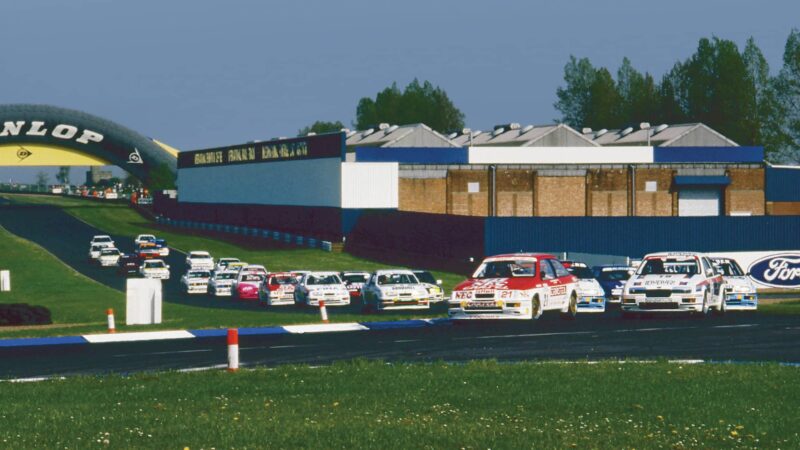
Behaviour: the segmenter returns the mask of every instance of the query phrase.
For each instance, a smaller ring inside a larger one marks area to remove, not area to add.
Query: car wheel
[[[708,315],[710,307],[708,303],[708,291],[706,290],[703,297],[703,302],[701,314],[702,317],[706,317]]]
[[[562,319],[568,320],[572,320],[576,318],[577,312],[577,294],[573,291],[570,297],[567,307],[566,311],[561,314]]]
[[[531,319],[536,320],[540,318],[542,314],[542,307],[539,296],[535,295],[531,301]]]
[[[718,305],[715,309],[715,315],[719,316],[723,316],[726,314],[727,310],[726,299],[725,301],[724,295],[720,295],[723,297],[720,300],[719,307]]]

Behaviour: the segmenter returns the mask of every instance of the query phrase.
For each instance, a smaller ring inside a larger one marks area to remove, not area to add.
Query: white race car
[[[87,260],[91,263],[98,262],[102,249],[107,248],[106,246],[99,244],[91,245],[87,255]]]
[[[350,297],[349,292],[339,276],[337,272],[310,272],[304,276],[294,291],[294,302],[299,305],[314,306],[318,306],[320,301],[323,300],[326,306],[345,305],[350,305]]]
[[[155,235],[149,234],[140,234],[135,238],[134,243],[135,246],[139,246],[144,243],[146,242],[151,243],[155,243],[156,239]]]
[[[590,268],[585,263],[579,262],[572,262],[567,269],[572,275],[576,276],[578,280],[577,287],[577,308],[578,312],[591,313],[603,313],[606,309],[606,302],[605,293],[601,285]]]
[[[706,314],[712,309],[722,315],[727,308],[724,300],[725,284],[723,278],[715,269],[711,261],[704,253],[676,252],[673,253],[658,253],[646,255],[638,269],[626,282],[623,293],[622,306],[623,317],[629,317],[638,313],[657,313],[688,312]]]
[[[211,255],[206,251],[192,251],[188,253],[185,261],[188,268],[191,269],[201,269],[210,271],[214,269],[214,261]]]
[[[369,280],[362,289],[362,297],[365,310],[377,311],[405,309],[430,309],[430,295],[426,286],[422,284],[410,270],[378,270],[371,275]]]
[[[90,246],[95,245],[100,245],[106,247],[115,247],[115,243],[111,237],[107,235],[95,235],[90,242]]]
[[[280,272],[269,274],[264,283],[261,284],[259,292],[259,303],[266,306],[287,305],[294,304],[294,294],[298,281],[295,274],[290,272]]]
[[[190,294],[204,294],[208,292],[208,289],[210,277],[210,272],[206,270],[198,270],[190,269],[187,273],[182,276],[180,282],[185,293]]]
[[[758,301],[758,295],[756,286],[744,272],[739,265],[734,259],[726,258],[715,258],[711,258],[713,264],[722,272],[722,276],[725,282],[725,288],[724,299],[727,310],[742,310],[753,311],[757,309]]]
[[[440,302],[444,301],[444,291],[441,286],[443,281],[435,278],[429,271],[419,270],[413,270],[414,275],[416,276],[420,283],[424,285],[428,291],[431,302]]]
[[[152,259],[143,261],[139,271],[141,276],[148,278],[166,280],[170,278],[170,268],[162,259]]]
[[[101,248],[98,260],[101,266],[106,267],[113,267],[117,265],[121,256],[121,252],[117,248],[111,247],[104,247],[106,248]]]
[[[215,272],[227,270],[231,263],[237,263],[242,262],[237,258],[222,257],[224,258],[219,258],[215,266],[214,270]]]
[[[238,275],[238,271],[227,270],[225,271],[215,271],[214,274],[210,280],[208,286],[208,294],[215,296],[232,296],[232,286]]]

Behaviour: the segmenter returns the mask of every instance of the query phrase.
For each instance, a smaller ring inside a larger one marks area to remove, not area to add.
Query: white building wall
[[[469,164],[620,164],[653,163],[653,147],[627,146],[623,147],[469,147]]]
[[[398,208],[398,181],[399,163],[362,163],[344,162],[341,166],[341,190],[342,208]]]
[[[180,202],[249,204],[340,207],[342,200],[340,158],[317,159],[301,160],[179,169],[177,182]]]

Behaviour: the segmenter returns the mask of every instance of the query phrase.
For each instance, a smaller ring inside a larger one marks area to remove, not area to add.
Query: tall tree
[[[786,138],[786,143],[781,149],[779,158],[781,162],[800,163],[800,31],[793,29],[787,39],[783,57],[783,65],[777,78],[776,93],[784,119],[784,130]]]
[[[767,160],[772,160],[787,143],[787,136],[783,128],[784,117],[781,105],[778,101],[776,86],[776,80],[770,76],[768,63],[752,37],[747,42],[742,55],[749,78],[754,87],[754,91],[756,107],[756,119],[758,123],[758,139],[754,144],[764,145]]]
[[[56,175],[56,178],[59,183],[64,185],[69,184],[69,182],[71,167],[67,166],[60,166]]]
[[[344,128],[344,125],[339,121],[330,122],[326,121],[315,121],[314,123],[299,130],[298,131],[298,136],[304,136],[311,132],[318,134],[332,132],[337,132]]]
[[[574,128],[580,128],[587,125],[587,113],[589,109],[591,88],[596,79],[596,71],[587,57],[578,59],[571,54],[569,61],[564,68],[564,75],[565,87],[558,87],[556,93],[558,100],[553,106],[563,114],[560,121]]]
[[[608,70],[604,68],[599,68],[595,74],[594,79],[589,88],[589,101],[584,122],[585,126],[593,128],[615,128],[624,125],[624,120],[620,114],[621,108],[622,98],[617,91],[614,80]]]
[[[658,110],[660,101],[658,91],[653,78],[649,73],[642,74],[635,69],[628,58],[624,58],[622,63],[617,73],[617,90],[621,98],[619,117],[624,124],[632,124],[647,121],[656,122],[659,117]]]
[[[374,127],[381,123],[402,124],[423,123],[440,132],[446,132],[462,128],[464,124],[464,115],[452,102],[444,90],[426,81],[422,84],[415,78],[402,92],[395,83],[378,93],[374,100],[366,96],[360,100],[357,107],[355,127],[359,129]]]
[[[49,176],[46,172],[42,171],[38,171],[36,175],[36,184],[40,191],[41,190],[46,188],[49,182]]]

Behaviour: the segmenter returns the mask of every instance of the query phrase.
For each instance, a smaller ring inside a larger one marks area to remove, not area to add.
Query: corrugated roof
[[[591,145],[597,145],[570,127],[564,124],[548,124],[546,125],[536,125],[522,126],[512,129],[508,129],[504,128],[503,132],[495,135],[495,130],[484,131],[474,130],[471,142],[469,133],[461,133],[450,140],[460,146],[530,146],[535,142],[553,132],[561,128],[563,128],[573,133],[580,139],[587,139],[587,143]]]
[[[655,132],[659,126],[653,125],[649,130],[635,129],[627,135],[622,135],[622,129],[610,129],[598,137],[599,130],[593,130],[588,133],[582,133],[583,136],[602,146],[609,145],[646,145],[647,141],[647,133],[650,133],[650,144],[655,146],[662,145],[668,145],[672,142],[699,128],[703,128],[715,134],[727,142],[732,146],[738,146],[738,144],[702,123],[689,123],[685,124],[677,124],[669,125],[660,132]]]
[[[387,147],[404,138],[409,137],[414,133],[420,132],[432,135],[434,139],[441,140],[443,148],[450,146],[454,147],[458,145],[424,124],[419,124],[413,124],[397,126],[391,126],[384,129],[373,129],[371,133],[366,134],[366,130],[357,131],[346,139],[346,146],[349,147],[361,146],[366,147]]]

